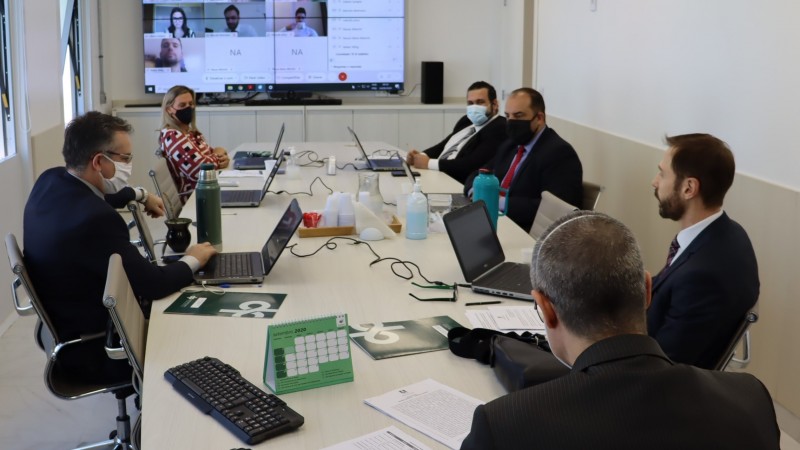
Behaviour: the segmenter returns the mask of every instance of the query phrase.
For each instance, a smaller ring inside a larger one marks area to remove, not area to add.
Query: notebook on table
[[[279,169],[280,164],[283,160],[284,151],[280,150],[278,155],[264,183],[262,189],[248,190],[221,190],[221,207],[255,207],[259,206]]]
[[[370,158],[367,154],[360,141],[353,129],[348,126],[347,128],[354,140],[358,149],[361,153],[369,167],[373,171],[390,171],[403,170],[402,161],[404,160],[396,153],[391,158],[378,159]]]
[[[259,152],[239,151],[234,154],[233,161],[234,169],[239,170],[259,170],[265,168],[265,161],[271,158],[278,153],[286,125],[282,123],[275,146],[274,151]]]
[[[302,212],[296,199],[293,199],[281,218],[260,252],[219,253],[211,258],[204,268],[197,272],[194,277],[197,284],[225,284],[261,283],[275,265],[278,258],[297,229],[302,219]]]
[[[465,280],[470,283],[473,291],[493,295],[532,301],[530,275],[530,264],[506,262],[502,248],[492,225],[484,201],[477,201],[444,215],[443,220]]]

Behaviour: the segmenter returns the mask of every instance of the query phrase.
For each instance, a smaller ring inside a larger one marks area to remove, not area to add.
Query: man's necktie
[[[680,246],[677,240],[677,235],[672,241],[669,248],[668,252],[667,259],[664,269],[668,268],[670,266],[673,259],[677,253],[680,248]]]
[[[516,169],[520,162],[525,151],[525,147],[521,145],[517,148],[517,153],[512,163],[503,179],[500,187],[507,190],[509,188],[514,176]],[[505,196],[505,194],[502,190],[500,196]]]
[[[439,156],[438,160],[446,160],[454,153],[458,151],[460,145],[464,142],[475,133],[476,130],[474,126],[469,126],[467,130],[465,135],[460,138],[456,143],[446,150]]]

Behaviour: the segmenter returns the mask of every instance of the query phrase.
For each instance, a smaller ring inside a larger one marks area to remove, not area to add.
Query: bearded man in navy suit
[[[666,138],[668,149],[659,165],[659,171],[652,183],[662,217],[679,222],[681,229],[671,246],[667,264],[653,279],[652,302],[647,315],[648,334],[656,339],[664,351],[672,360],[705,368],[715,368],[745,317],[759,297],[759,278],[755,253],[745,230],[723,211],[723,199],[734,180],[735,166],[733,154],[722,140],[707,134],[689,134]]]

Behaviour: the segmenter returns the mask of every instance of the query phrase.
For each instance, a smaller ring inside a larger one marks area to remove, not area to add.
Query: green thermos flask
[[[196,202],[197,224],[198,231],[197,240],[198,243],[207,242],[211,243],[218,251],[222,251],[221,207],[221,198],[220,189],[214,165],[209,163],[203,163],[201,167],[199,179],[195,189]]]

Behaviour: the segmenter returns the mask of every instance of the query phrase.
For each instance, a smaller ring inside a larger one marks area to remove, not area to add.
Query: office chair
[[[134,387],[140,394],[143,376],[145,348],[148,323],[133,292],[122,263],[121,257],[117,254],[113,254],[109,260],[106,284],[103,296],[103,303],[108,311],[128,360],[132,367],[135,378]],[[134,426],[132,435],[135,446],[139,447],[141,428],[141,413]]]
[[[735,333],[729,345],[723,353],[721,358],[714,368],[715,370],[724,371],[732,361],[737,364],[740,368],[746,367],[750,360],[750,338],[749,327],[758,320],[758,316],[754,311],[750,311],[745,315],[744,319]],[[742,344],[742,358],[735,357],[737,347],[740,341]]]
[[[131,224],[137,229],[140,239],[132,241],[133,244],[139,246],[144,250],[145,256],[152,264],[157,264],[159,259],[156,252],[155,245],[160,244],[166,245],[166,241],[162,240],[154,241],[150,232],[139,203],[135,201],[132,201],[127,204],[127,209],[131,212],[132,218]],[[164,250],[162,246],[162,255]]]
[[[130,381],[101,383],[84,381],[80,372],[66,369],[59,363],[64,360],[63,352],[65,348],[81,348],[96,348],[97,352],[102,352],[106,342],[106,333],[102,332],[67,341],[60,337],[35,290],[26,268],[22,254],[14,235],[10,233],[4,238],[10,266],[15,278],[12,282],[12,296],[15,308],[20,315],[37,314],[40,322],[36,327],[38,332],[37,340],[47,355],[47,359],[44,372],[44,382],[49,391],[59,398],[70,400],[78,399],[101,393],[114,393],[118,402],[117,428],[108,440],[80,447],[74,450],[85,450],[112,446],[116,449],[125,450],[130,449],[129,438],[130,425],[127,413],[126,398],[134,393]],[[21,286],[28,301],[27,306],[21,302],[19,290]]]
[[[148,172],[151,178],[157,193],[162,198],[166,211],[167,219],[173,219],[179,217],[183,204],[180,199],[179,192],[170,172],[165,157],[159,148],[156,152],[157,158],[154,167]]]
[[[586,210],[594,210],[596,206],[599,199],[600,195],[604,190],[603,186],[587,181],[583,181],[583,200],[581,209]]]
[[[561,217],[573,211],[578,210],[578,208],[560,199],[548,191],[543,191],[540,203],[529,233],[534,239],[538,239],[552,223]]]

